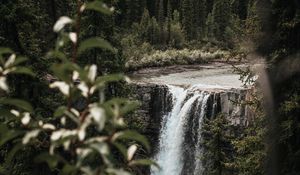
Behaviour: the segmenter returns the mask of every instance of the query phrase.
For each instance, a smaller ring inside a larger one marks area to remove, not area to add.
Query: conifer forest
[[[300,0],[0,0],[0,175],[300,175]]]

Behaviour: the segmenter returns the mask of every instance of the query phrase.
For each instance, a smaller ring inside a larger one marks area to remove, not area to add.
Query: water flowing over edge
[[[189,157],[189,159],[193,159],[192,162],[195,162],[192,174],[197,175],[201,174],[202,168],[200,158],[202,153],[200,144],[201,142],[201,127],[204,116],[206,112],[207,102],[210,96],[211,95],[207,92],[195,90],[195,87],[192,87],[186,90],[180,87],[170,86],[168,84],[168,89],[170,94],[172,98],[172,110],[163,117],[162,122],[161,131],[160,129],[159,148],[158,152],[154,158],[161,167],[161,171],[154,167],[151,168],[151,175],[181,175],[184,167],[185,156],[183,152],[183,148],[185,139],[185,132],[188,126],[189,117],[195,104],[197,109],[197,116],[198,128],[193,133],[196,137],[196,142],[194,150],[193,157]]]

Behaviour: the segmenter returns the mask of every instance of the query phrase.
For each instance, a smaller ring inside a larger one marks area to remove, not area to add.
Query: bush
[[[77,14],[78,18],[74,20],[66,16],[60,18],[53,27],[58,37],[55,49],[49,52],[49,58],[58,59],[51,69],[55,77],[49,86],[61,94],[63,104],[46,116],[41,117],[36,114],[37,110],[29,103],[23,100],[10,98],[7,80],[9,74],[26,74],[34,77],[33,71],[20,65],[27,60],[23,57],[18,57],[8,48],[0,48],[0,91],[1,95],[0,102],[1,109],[0,120],[0,137],[1,155],[5,156],[0,168],[1,174],[27,174],[27,170],[11,169],[20,165],[14,165],[15,161],[20,162],[20,156],[14,156],[22,151],[26,150],[25,159],[20,166],[27,168],[24,164],[29,165],[29,174],[62,174],[66,175],[83,174],[94,175],[98,174],[109,175],[115,175],[119,174],[130,175],[133,170],[140,166],[149,166],[155,163],[149,159],[137,159],[136,151],[143,147],[149,150],[150,146],[146,138],[136,131],[128,130],[123,117],[139,106],[138,102],[116,97],[106,100],[104,95],[109,83],[125,82],[129,79],[122,74],[104,75],[98,76],[98,66],[94,64],[81,67],[76,63],[77,58],[88,50],[99,48],[113,53],[117,51],[105,39],[98,37],[93,37],[79,42],[80,18],[83,12],[90,10],[94,10],[110,14],[112,10],[103,5],[102,1],[95,1],[84,4],[80,5]],[[66,43],[70,43],[73,47],[71,56],[62,51],[67,47]],[[35,163],[43,163],[48,165],[49,169],[45,169]],[[86,102],[79,107],[75,105],[79,100]],[[31,164],[25,164],[29,158]],[[126,42],[131,43],[131,37]],[[74,28],[78,30],[72,32]]]
[[[174,64],[181,65],[190,64],[201,63],[205,63],[212,60],[221,58],[228,54],[229,53],[221,50],[217,50],[213,52],[209,52],[201,50],[192,50],[186,49],[178,50],[174,49],[170,49],[165,51],[156,50],[156,51],[152,50],[151,53],[147,53],[142,55],[138,55],[140,56],[139,58],[135,58],[131,57],[131,59],[129,59],[127,63],[127,67],[129,70],[133,70],[145,67],[158,67],[172,65],[176,65]]]
[[[171,40],[169,46],[173,48],[180,49],[182,48],[185,42],[185,40],[183,32],[179,23],[175,24],[172,24],[171,27]]]

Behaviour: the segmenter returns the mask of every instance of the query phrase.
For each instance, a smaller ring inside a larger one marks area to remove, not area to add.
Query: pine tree
[[[206,27],[207,25],[206,32],[206,36],[209,40],[213,40],[212,39],[214,36],[214,24],[213,17],[211,13],[209,13],[206,21]]]
[[[234,0],[232,3],[232,7],[233,13],[234,13],[240,18],[238,19],[245,20],[247,18],[248,8],[249,0]]]
[[[167,43],[170,44],[171,36],[171,27],[172,17],[172,13],[171,0],[168,0],[167,11],[167,36],[168,34],[167,39]]]
[[[159,44],[160,42],[160,32],[159,29],[160,31],[159,23],[158,25],[157,21],[155,17],[152,17],[151,24],[151,44],[156,45],[154,44]]]
[[[170,46],[177,49],[181,49],[183,45],[185,40],[184,36],[180,22],[180,16],[178,11],[176,10],[174,10],[173,17],[171,23],[171,36],[170,40],[169,45]]]
[[[147,9],[147,5],[146,0],[140,0],[135,3],[138,3],[138,8],[137,6],[138,10],[138,14],[137,12],[138,18],[140,21],[144,12],[144,9]]]
[[[204,38],[203,37],[205,29],[206,15],[206,4],[205,0],[192,0],[193,4],[193,12],[192,17],[193,25],[192,32],[195,37],[193,38],[198,39]]]
[[[144,11],[139,27],[139,34],[141,38],[142,41],[149,41],[147,42],[151,41],[151,29],[150,31],[151,23],[151,19],[149,13],[149,12],[145,7]]]
[[[204,120],[204,123],[202,127],[202,141],[204,152],[203,156],[201,160],[203,164],[202,164],[204,168],[203,175],[214,175],[233,174],[228,166],[233,160],[232,159],[233,146],[231,145],[230,126],[228,121],[225,116],[222,114],[211,120],[208,119]]]
[[[198,37],[203,38],[204,38],[206,26],[207,9],[205,0],[199,0],[199,3],[198,8],[197,6],[199,12],[196,14],[198,15],[197,17],[198,21],[197,19],[198,30],[197,28],[198,32]]]
[[[135,22],[139,22],[140,20],[140,18],[143,12],[143,7],[141,10],[140,7],[140,1],[138,0],[127,0],[126,3],[126,26],[130,26]]]
[[[164,11],[164,0],[160,0],[159,7],[158,20],[159,28],[160,38],[160,42],[163,46],[165,43],[165,39],[166,41],[165,37],[166,39],[164,32],[165,34],[164,29],[164,24],[165,20]]]
[[[217,40],[222,41],[226,40],[225,39],[224,36],[224,32],[225,32],[227,27],[230,27],[231,14],[230,1],[231,0],[215,0],[215,1],[212,13],[214,24],[214,34]]]
[[[185,37],[189,40],[193,38],[192,33],[192,22],[194,22],[190,19],[192,19],[192,15],[191,4],[190,0],[183,0],[182,3],[182,8],[181,6],[182,14],[182,26],[184,31]]]

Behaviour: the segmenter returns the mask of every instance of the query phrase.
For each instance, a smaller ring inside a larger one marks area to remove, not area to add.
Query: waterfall
[[[192,174],[198,175],[201,170],[201,162],[199,158],[201,155],[201,150],[200,145],[201,139],[200,134],[201,124],[206,111],[207,102],[210,96],[209,92],[200,91],[196,91],[192,88],[184,90],[183,88],[173,86],[169,86],[169,92],[172,97],[172,110],[163,117],[162,124],[159,141],[159,149],[155,159],[161,167],[161,171],[152,166],[151,173],[153,175],[179,175],[183,174],[183,170],[186,166],[187,158],[184,152],[184,147],[186,131],[189,130],[189,124],[190,116],[194,115],[195,112],[199,114],[194,119],[193,123],[197,122],[196,130],[193,134],[197,138],[193,150],[196,150],[192,158],[188,157],[190,162],[194,163],[193,168],[194,173]],[[198,110],[194,111],[194,107],[195,103]]]

